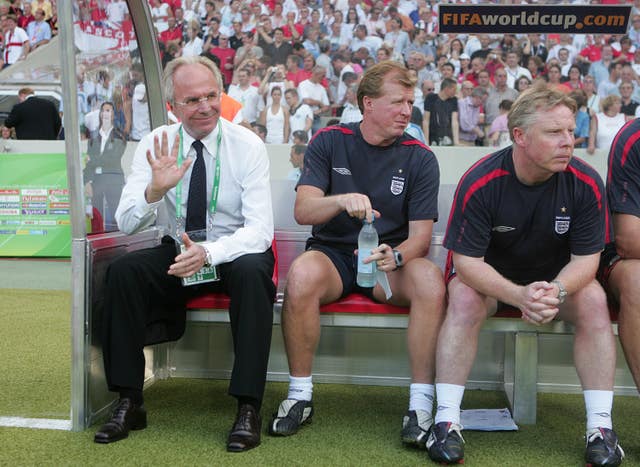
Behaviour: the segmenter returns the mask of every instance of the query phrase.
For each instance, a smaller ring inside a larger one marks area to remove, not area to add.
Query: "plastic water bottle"
[[[377,247],[379,241],[377,232],[373,224],[373,220],[370,222],[365,219],[361,230],[358,237],[358,255],[357,278],[357,284],[361,287],[369,288],[374,286],[376,282],[376,271],[377,269],[375,261],[367,264],[363,263],[363,260],[370,256],[373,249]]]

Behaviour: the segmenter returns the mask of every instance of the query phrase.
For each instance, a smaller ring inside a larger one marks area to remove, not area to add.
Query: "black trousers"
[[[111,264],[106,274],[105,306],[102,325],[103,329],[102,345],[106,378],[110,390],[117,391],[122,388],[143,389],[145,362],[143,350],[145,345],[180,339],[185,329],[185,303],[188,298],[207,292],[226,292],[230,297],[230,320],[235,356],[229,391],[229,395],[263,400],[272,330],[275,287],[272,281],[274,258],[271,249],[259,254],[248,254],[219,266],[221,281],[197,286],[182,287],[181,279],[166,274],[177,253],[174,239],[165,236],[160,246],[132,252],[122,256]]]

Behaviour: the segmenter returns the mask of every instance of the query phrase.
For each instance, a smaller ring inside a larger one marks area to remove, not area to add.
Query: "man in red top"
[[[23,13],[18,17],[18,27],[22,28],[22,29],[26,30],[29,23],[35,20],[31,7],[30,3],[24,3],[23,9]]]
[[[176,17],[170,16],[167,19],[168,28],[159,35],[159,41],[163,42],[166,45],[170,41],[182,40],[183,36],[183,32],[182,27],[177,25],[175,18]]]
[[[286,16],[286,24],[282,28],[284,35],[285,39],[292,41],[298,41],[303,37],[304,27],[298,23],[295,22],[296,15],[294,11],[289,11]]]
[[[219,38],[219,45],[211,48],[210,53],[216,56],[220,59],[220,70],[224,78],[225,84],[225,89],[231,83],[234,69],[234,64],[235,50],[229,46],[229,37],[225,34],[221,34]]]

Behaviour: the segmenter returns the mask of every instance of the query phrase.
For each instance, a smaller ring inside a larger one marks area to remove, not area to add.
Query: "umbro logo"
[[[504,233],[509,232],[515,230],[515,228],[510,226],[497,226],[492,228],[492,231],[495,231],[500,233]]]
[[[348,168],[346,168],[334,167],[333,170],[342,175],[349,176],[353,175],[352,174]]]

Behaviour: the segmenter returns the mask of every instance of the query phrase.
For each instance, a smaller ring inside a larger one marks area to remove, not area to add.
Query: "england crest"
[[[404,188],[405,179],[401,177],[393,176],[391,181],[390,190],[392,194],[397,196],[398,195],[402,193]]]
[[[570,217],[566,216],[556,216],[555,223],[555,231],[556,233],[561,235],[566,233],[569,231],[570,223]]]

